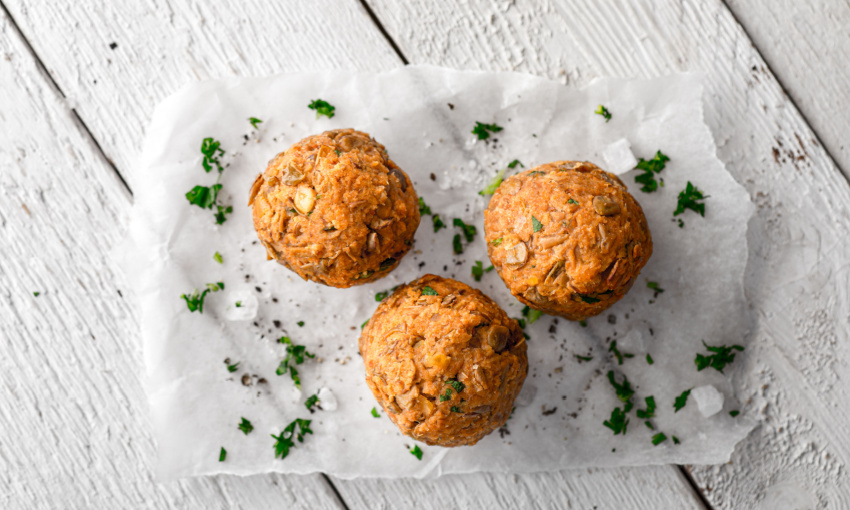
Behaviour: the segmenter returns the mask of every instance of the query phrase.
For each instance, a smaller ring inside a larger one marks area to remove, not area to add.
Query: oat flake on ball
[[[496,303],[482,293],[460,282],[431,275],[426,275],[398,289],[380,305],[362,332],[359,345],[366,370],[366,382],[389,417],[404,434],[431,445],[450,446],[472,445],[507,421],[528,370],[527,348],[521,328]]]
[[[260,240],[266,248],[269,259],[274,259],[304,278],[335,287],[344,288],[374,281],[388,274],[411,248],[420,219],[417,196],[409,178],[388,156],[385,148],[365,133],[349,129],[329,131],[305,138],[274,158],[263,173],[258,176],[251,189],[249,203],[253,208],[253,221]]]
[[[619,178],[588,162],[560,161],[539,166],[506,179],[496,191],[485,212],[485,236],[491,261],[513,295],[532,308],[573,320],[579,320],[601,313],[625,295],[652,254],[652,241],[646,219],[640,206]]]

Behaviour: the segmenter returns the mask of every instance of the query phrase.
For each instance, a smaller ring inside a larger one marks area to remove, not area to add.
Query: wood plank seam
[[[408,60],[394,40],[387,31],[366,0],[360,0],[360,2],[369,17],[375,25],[404,64],[405,65],[410,65]]]
[[[715,508],[708,500],[702,491],[699,485],[692,475],[687,466],[681,465],[676,466],[682,474],[684,479],[691,488],[694,494],[706,510],[714,510]]]
[[[47,69],[44,63],[20,28],[17,22],[2,0],[0,0],[0,7],[13,29],[16,35],[24,45],[35,62],[37,68],[52,89],[59,94],[68,107],[67,97],[53,77]],[[81,130],[84,138],[88,140],[95,148],[96,152],[111,169],[129,195],[130,202],[132,203],[133,192],[129,185],[112,160],[106,155],[99,142],[94,136],[75,108],[69,107],[68,109],[77,128]]]

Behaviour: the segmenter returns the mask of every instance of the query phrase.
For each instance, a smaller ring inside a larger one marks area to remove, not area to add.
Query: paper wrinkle
[[[747,259],[746,226],[754,210],[748,195],[719,162],[711,133],[703,121],[700,76],[676,75],[650,80],[599,80],[580,90],[536,77],[514,73],[462,72],[427,66],[409,66],[386,73],[317,72],[203,82],[185,87],[158,106],[147,135],[132,217],[124,265],[139,301],[152,419],[159,450],[158,474],[165,479],[218,473],[323,472],[340,477],[426,477],[480,471],[521,473],[583,467],[723,463],[755,423],[728,415],[736,390],[727,376],[709,368],[697,373],[693,360],[705,341],[711,345],[744,344],[749,323],[742,282]],[[376,308],[375,294],[429,272],[467,282],[496,300],[513,317],[521,317],[521,308],[494,271],[475,282],[470,271],[476,259],[489,266],[483,238],[483,213],[488,199],[477,194],[499,170],[517,158],[527,168],[554,160],[585,159],[603,165],[602,150],[621,138],[629,141],[634,156],[650,160],[659,148],[672,159],[662,173],[665,185],[652,195],[639,191],[632,172],[621,177],[645,210],[656,251],[628,295],[601,316],[589,319],[586,326],[546,315],[527,327],[530,369],[522,399],[506,427],[470,447],[446,449],[424,445],[401,435],[379,407],[380,419],[370,415],[376,403],[366,385],[357,343],[361,325]],[[449,228],[433,233],[431,216],[423,216],[414,249],[386,279],[350,289],[334,289],[303,281],[282,266],[268,260],[254,233],[246,194],[271,157],[308,135],[343,127],[363,128],[386,146],[391,158],[410,175],[418,193]],[[203,137],[220,139],[228,165],[220,182],[235,211],[224,225],[216,226],[212,212],[190,205],[183,195],[195,185],[212,185],[216,174],[203,172],[199,149]],[[601,424],[619,402],[605,374],[627,375],[635,390],[635,408],[644,408],[644,397],[653,395],[658,406],[655,428],[682,441],[651,445],[652,432],[632,413],[627,435],[615,435]],[[726,395],[725,411],[705,419],[693,403],[673,414],[672,400],[684,390],[710,384]],[[276,340],[285,334],[317,356],[298,366],[303,391],[297,391],[289,377],[274,375],[286,348]],[[296,418],[311,419],[313,432],[283,460],[275,459],[271,437]],[[677,194],[690,180],[708,195],[705,219],[690,211],[674,219]],[[247,321],[227,321],[226,312],[236,294],[247,289],[257,300],[257,316]],[[208,294],[204,314],[190,313],[180,295],[221,280],[227,290]],[[477,226],[478,234],[459,257],[452,254],[455,216]],[[337,398],[337,410],[308,412],[303,401],[324,387]],[[319,97],[336,106],[335,118],[318,118],[305,105]],[[482,142],[470,133],[476,120],[505,128]],[[607,347],[620,338],[622,351],[635,355],[619,366]],[[247,436],[236,427],[243,416],[256,428]],[[593,111],[603,103],[613,115],[609,123]],[[425,454],[420,462],[408,452],[417,443]],[[646,280],[658,282],[665,292],[654,295]],[[224,359],[241,363],[235,373],[228,372]],[[227,462],[217,462],[221,446],[228,450]],[[247,118],[263,119],[255,132]],[[212,259],[215,252],[223,254],[223,265]],[[581,364],[576,355],[593,357]]]

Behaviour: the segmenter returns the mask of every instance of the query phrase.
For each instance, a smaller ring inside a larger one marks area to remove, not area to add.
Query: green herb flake
[[[410,450],[410,453],[414,456],[419,460],[421,461],[423,456],[423,452],[418,445],[415,445],[413,449]]]
[[[673,443],[677,445],[680,444],[680,440],[675,436],[671,436]]]
[[[422,295],[435,296],[439,295],[438,294],[434,289],[429,286],[424,286],[421,291]]]
[[[740,412],[737,410],[733,410],[729,412],[729,414],[731,417],[735,417],[739,415]]]
[[[453,406],[451,407],[450,408],[450,412],[455,413],[461,413],[463,412],[459,406]]]
[[[617,407],[612,410],[611,417],[603,422],[603,425],[613,431],[614,435],[625,434],[627,430],[627,426],[630,420],[626,416],[625,412],[621,408]]]
[[[652,444],[655,446],[665,441],[666,441],[667,437],[664,433],[660,432],[659,432],[652,437]]]
[[[443,402],[451,400],[452,394],[452,389],[450,388],[446,388],[445,394],[439,396],[439,402]]]
[[[33,292],[34,297],[38,297],[41,293],[37,291]]]
[[[622,365],[624,361],[624,358],[631,358],[635,355],[628,353],[621,353],[617,347],[615,339],[610,345],[608,352],[612,352],[618,361],[618,365]]]
[[[476,226],[472,225],[465,224],[462,220],[458,218],[454,218],[453,223],[454,226],[462,229],[462,232],[468,243],[470,243],[474,240],[474,236],[476,235],[477,231]]]
[[[202,163],[205,171],[210,172],[214,165],[218,172],[218,176],[215,184],[209,187],[197,185],[185,195],[190,204],[195,205],[204,209],[216,209],[215,216],[217,224],[223,224],[227,219],[226,215],[232,213],[232,206],[225,206],[218,203],[218,196],[222,186],[219,182],[224,168],[221,164],[219,157],[224,154],[224,150],[220,148],[220,143],[209,136],[202,141],[201,151],[204,157]]]
[[[305,324],[305,322],[303,321],[299,321],[296,323],[299,327],[303,327]]]
[[[458,393],[462,392],[465,388],[465,384],[456,380],[457,379],[448,379],[445,384],[447,384],[451,386]]]
[[[541,310],[532,309],[528,306],[525,306],[522,311],[523,316],[527,318],[528,324],[532,324],[538,320],[543,314]]]
[[[237,363],[230,365],[227,366],[227,369],[229,373],[232,373],[237,371],[239,366],[241,362],[237,362]]]
[[[711,367],[722,373],[726,365],[734,361],[736,354],[734,351],[743,351],[744,347],[739,345],[723,346],[709,346],[703,340],[703,344],[707,350],[713,353],[707,356],[700,354],[696,354],[695,362],[698,372],[706,368]]]
[[[207,295],[211,292],[216,292],[224,289],[224,282],[218,282],[211,284],[206,284],[206,288],[202,292],[196,289],[190,294],[182,294],[180,297],[185,301],[190,312],[198,311],[199,313],[203,313],[204,302]]]
[[[219,157],[224,155],[225,151],[221,147],[220,142],[211,137],[202,139],[201,152],[204,157],[202,164],[204,169],[208,174],[215,165],[219,173],[223,172],[223,167],[220,162]]]
[[[685,190],[681,191],[678,196],[678,202],[677,207],[673,214],[675,216],[685,212],[686,209],[690,209],[698,213],[704,217],[705,209],[705,204],[700,202],[699,201],[709,197],[704,196],[702,192],[694,186],[688,180]]]
[[[419,209],[420,215],[431,215],[432,213],[430,207],[426,205],[425,200],[421,197],[419,197]]]
[[[221,447],[219,459],[219,462],[224,462],[226,459],[227,453],[224,447]]]
[[[369,319],[367,319],[360,325],[361,330],[365,328],[369,321]]]
[[[240,424],[238,425],[238,429],[242,431],[245,435],[248,435],[254,428],[251,422],[245,418],[243,417],[242,416]]]
[[[377,407],[373,407],[371,411],[371,415],[375,418],[380,418],[380,415],[376,408]]]
[[[532,218],[533,232],[535,233],[540,231],[543,227],[542,223],[535,217],[532,214]]]
[[[319,402],[319,398],[315,393],[307,398],[305,402],[305,406],[309,411],[313,412],[313,407],[317,405]]]
[[[580,320],[579,323],[581,327],[586,328],[587,326],[587,321],[585,320]]]
[[[597,303],[601,301],[601,299],[586,295],[580,294],[573,294],[576,296],[583,302],[589,304],[593,304]]]
[[[275,373],[279,376],[289,372],[290,376],[297,388],[301,389],[301,383],[300,378],[295,366],[304,363],[305,357],[311,358],[315,358],[314,354],[310,353],[306,350],[306,346],[294,344],[289,337],[283,336],[278,341],[286,346],[286,356],[280,363]]]
[[[605,118],[606,123],[609,122],[612,117],[612,116],[606,107],[600,104],[596,110],[595,109],[594,113],[602,116]]]
[[[523,168],[525,168],[523,164],[517,159],[516,159],[507,165],[509,167],[507,168],[513,169],[517,167],[517,165],[518,165]]]
[[[262,123],[263,121],[255,117],[251,117],[248,119],[254,129],[257,129],[258,128],[258,124]]]
[[[380,302],[384,300],[389,295],[389,291],[380,291],[382,292],[377,292],[375,296],[375,300],[376,302]]]
[[[327,102],[321,99],[312,100],[308,107],[308,108],[316,111],[316,116],[317,120],[321,115],[323,115],[330,119],[335,115],[334,111],[335,107],[331,105]]]
[[[219,252],[215,252],[213,259],[220,264],[224,263],[223,262],[223,259],[221,254]]]
[[[655,417],[656,404],[653,396],[645,396],[646,410],[640,410],[640,409],[636,411],[636,417],[643,419],[647,419]]]
[[[665,168],[666,162],[671,160],[659,150],[653,159],[648,161],[640,158],[636,168],[645,172],[635,177],[635,182],[643,185],[640,190],[648,193],[656,191],[658,187],[658,183],[655,179],[655,175],[659,173]]]
[[[271,435],[276,441],[274,445],[275,453],[275,458],[285,459],[288,455],[290,450],[298,445],[292,439],[296,438],[299,442],[303,442],[304,436],[314,433],[310,428],[311,420],[296,419],[284,428],[282,432],[277,436]],[[296,426],[298,429],[296,433]]]
[[[446,227],[445,223],[440,218],[439,214],[436,214],[432,216],[432,218],[433,228],[435,233],[439,231],[441,229]]]
[[[588,362],[592,360],[594,358],[591,356],[583,356],[575,354],[574,355],[580,363],[583,362]]]
[[[614,388],[618,399],[625,404],[624,408],[624,412],[628,413],[632,409],[633,405],[632,398],[634,394],[634,390],[631,386],[630,383],[625,375],[623,375],[623,382],[619,384],[616,381],[614,371],[609,371],[607,374],[609,381]]]
[[[480,282],[483,276],[484,272],[483,263],[480,261],[475,261],[471,269],[471,273],[475,281]]]
[[[647,281],[647,288],[654,290],[657,293],[663,293],[664,289],[660,288],[659,284],[656,282],[651,281]]]
[[[462,254],[463,252],[463,247],[460,234],[456,234],[453,238],[453,252],[456,254]]]
[[[494,194],[496,190],[500,185],[503,181],[503,178],[505,173],[505,169],[501,169],[497,174],[490,182],[485,188],[479,191],[479,195],[484,196],[489,196]]]
[[[677,412],[685,406],[687,402],[691,389],[688,389],[681,394],[675,398],[674,405],[675,412]]]
[[[647,354],[646,356],[646,360],[649,365],[653,365],[654,363],[654,361],[650,354]]]
[[[495,248],[495,246],[499,246],[503,241],[503,236],[492,241],[491,243]]]
[[[567,202],[571,204],[578,205],[579,203],[575,200],[573,198],[569,198]]]
[[[334,149],[335,154],[338,156],[342,155],[341,154],[341,151],[337,150],[339,149]]]
[[[496,133],[503,130],[503,128],[495,124],[485,124],[480,122],[476,122],[475,126],[471,132],[477,136],[479,140],[484,140],[489,138],[491,132]]]

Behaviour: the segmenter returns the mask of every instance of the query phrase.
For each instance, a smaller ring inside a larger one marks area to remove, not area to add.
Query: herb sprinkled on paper
[[[695,363],[698,371],[701,371],[706,368],[710,367],[722,373],[726,365],[733,362],[736,355],[735,351],[743,351],[745,347],[738,345],[724,346],[709,346],[703,340],[703,344],[707,350],[713,353],[709,355],[697,354],[695,359]]]
[[[704,217],[705,209],[705,204],[699,201],[709,197],[703,195],[703,193],[688,181],[685,190],[681,191],[678,196],[678,202],[677,207],[673,214],[676,216],[685,212],[686,209],[690,209],[698,213]]]
[[[296,438],[299,442],[303,442],[304,436],[314,433],[310,428],[311,420],[296,419],[284,428],[282,432],[277,436],[273,435],[270,436],[276,440],[274,446],[276,458],[284,459],[288,456],[290,449],[297,446],[293,439]],[[296,426],[298,429],[296,433]]]
[[[255,117],[251,117],[248,119],[254,129],[257,129],[258,128],[258,124],[262,123],[263,121]]]
[[[316,111],[316,116],[317,120],[321,115],[323,115],[330,119],[335,115],[334,111],[335,107],[331,105],[327,102],[321,99],[312,100],[308,107],[308,108]]]
[[[503,128],[495,124],[485,124],[480,122],[476,122],[475,126],[471,132],[477,136],[479,140],[484,140],[489,138],[491,132],[496,133],[502,130]]]
[[[606,124],[612,117],[612,116],[606,107],[600,104],[596,110],[593,112],[604,117],[606,121]]]
[[[691,391],[691,389],[688,389],[675,398],[674,405],[675,412],[677,412],[684,407],[687,403],[688,398]]]
[[[240,424],[238,425],[238,429],[242,431],[245,435],[249,434],[254,428],[250,421],[243,417],[242,416]]]
[[[635,177],[635,182],[643,185],[640,191],[647,192],[653,192],[657,190],[659,184],[654,177],[658,174],[665,168],[666,162],[671,160],[659,150],[653,159],[647,161],[641,157],[636,168],[643,171],[643,173]]]

